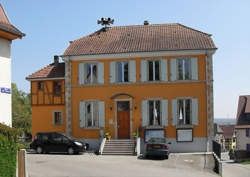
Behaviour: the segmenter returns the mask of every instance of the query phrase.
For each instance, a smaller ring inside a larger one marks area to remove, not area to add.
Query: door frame
[[[130,110],[129,108],[130,114],[130,133],[129,131],[130,135],[130,139],[132,139],[132,119],[133,121],[132,116],[132,98],[127,98],[129,99],[115,99],[115,139],[118,139],[118,124],[117,117],[118,119],[117,114],[117,103],[120,102],[125,101],[129,101],[129,102]]]

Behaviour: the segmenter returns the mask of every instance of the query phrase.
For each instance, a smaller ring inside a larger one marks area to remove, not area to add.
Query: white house
[[[26,35],[21,32],[15,27],[11,24],[0,2],[0,123],[3,123],[10,126],[12,125],[11,110],[11,44],[12,40],[19,38],[20,39]]]

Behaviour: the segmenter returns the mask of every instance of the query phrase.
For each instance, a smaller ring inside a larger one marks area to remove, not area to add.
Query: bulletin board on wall
[[[144,141],[147,142],[149,141],[149,139],[154,137],[155,138],[165,138],[165,130],[163,129],[147,129],[145,130],[144,131]]]
[[[193,129],[177,129],[177,142],[192,142],[193,140]]]

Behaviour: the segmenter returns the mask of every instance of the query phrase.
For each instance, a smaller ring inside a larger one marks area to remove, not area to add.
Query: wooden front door
[[[129,101],[122,101],[117,103],[117,118],[118,134],[118,139],[130,139],[130,116]]]

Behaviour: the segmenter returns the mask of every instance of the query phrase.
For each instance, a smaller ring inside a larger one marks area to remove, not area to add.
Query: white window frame
[[[176,124],[177,126],[186,125],[193,125],[192,118],[192,108],[193,110],[192,105],[192,98],[177,98],[177,120]],[[183,124],[179,124],[179,101],[182,100],[183,102],[183,110],[184,108],[183,113],[184,114],[183,117],[184,121],[183,121],[184,123]],[[186,124],[186,100],[190,100],[190,124]]]
[[[148,99],[147,102],[147,110],[148,108],[147,113],[148,119],[147,126],[150,127],[162,127],[162,99],[159,99],[156,98],[152,99]],[[156,107],[156,101],[159,101],[160,103],[160,125],[150,125],[150,117],[149,106],[149,102],[152,101],[153,101],[153,111]]]
[[[52,121],[54,122],[52,122],[54,126],[62,126],[63,124],[63,112],[60,110],[56,110],[52,111],[52,119],[53,117]],[[55,119],[55,113],[56,113],[59,112],[61,116],[60,120],[60,124],[56,124]]]
[[[94,100],[89,100],[85,102],[85,116],[86,118],[85,122],[86,128],[99,128],[99,118],[100,120],[99,115],[99,110],[98,101]],[[91,126],[88,126],[88,122],[87,111],[87,107],[90,103],[91,107]],[[98,106],[97,107],[97,112],[98,110],[97,115],[97,125],[94,125],[94,105]]]
[[[177,80],[182,80],[180,81],[185,80],[192,80],[192,74],[191,76],[192,71],[191,70],[192,70],[191,63],[191,58],[177,58],[177,62],[175,63],[177,63],[176,68],[177,66],[177,71],[178,75],[177,76]],[[185,79],[185,73],[186,75],[185,66],[185,61],[188,61],[189,63],[189,68],[190,72],[189,73],[189,78],[187,79]],[[179,60],[182,60],[182,75],[183,79],[180,79],[179,76],[179,67],[178,69]]]
[[[159,60],[147,60],[147,79],[149,82],[160,81],[161,81],[161,61]],[[156,76],[155,72],[156,68],[155,70],[155,62],[159,62],[159,80],[155,80],[155,74]],[[149,73],[150,67],[149,69],[150,65],[149,67],[149,62],[153,62],[153,80],[149,80]]]
[[[116,82],[121,83],[125,83],[129,82],[129,65],[129,61],[119,61],[117,62],[116,63],[116,69],[117,67],[116,72]],[[124,70],[125,64],[127,64],[128,66],[128,81],[124,81],[124,72],[125,68]],[[122,74],[122,81],[117,80],[119,79],[119,69],[118,64],[121,63],[122,65],[122,72],[121,70]]]
[[[98,83],[98,63],[86,63],[85,66],[85,70],[86,70],[84,74],[84,79],[85,77],[84,81],[85,79],[85,84],[94,84]],[[94,83],[93,76],[93,66],[96,65],[96,80]],[[88,65],[92,66],[90,68],[90,82],[88,82],[87,77],[88,68],[87,67]]]

